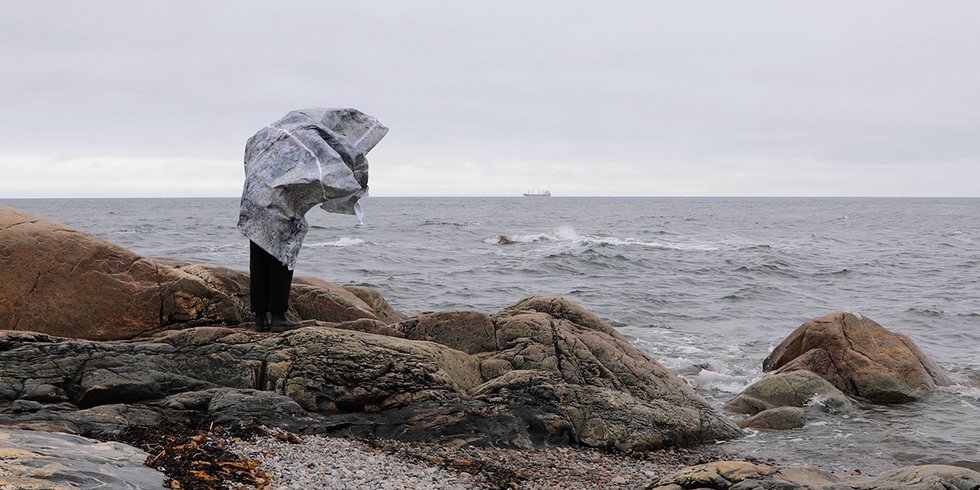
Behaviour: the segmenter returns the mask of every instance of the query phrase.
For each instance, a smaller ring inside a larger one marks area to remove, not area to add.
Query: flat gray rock
[[[91,489],[162,489],[166,478],[164,474],[148,467],[143,464],[149,454],[135,448],[121,443],[108,443],[68,434],[12,429],[0,429],[0,488]]]

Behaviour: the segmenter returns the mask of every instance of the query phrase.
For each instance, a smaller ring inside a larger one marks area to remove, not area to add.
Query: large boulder
[[[535,426],[565,426],[574,440],[591,446],[623,449],[694,444],[703,441],[702,432],[714,434],[708,438],[736,438],[741,432],[726,418],[717,416],[686,383],[633,345],[612,327],[579,305],[558,296],[535,296],[522,300],[492,316],[477,312],[446,312],[422,314],[401,323],[398,327],[409,339],[434,341],[471,354],[479,361],[481,374],[488,382],[476,389],[480,395],[501,399],[512,406],[526,407],[547,400],[555,400],[546,417],[526,417],[525,422]]]
[[[63,337],[101,340],[134,338],[169,329],[200,325],[238,325],[250,319],[248,274],[222,267],[169,259],[147,258],[98,238],[16,209],[0,206],[0,329],[37,331]],[[395,321],[402,319],[378,294],[364,288],[350,290],[312,278],[297,278],[291,294],[291,317],[329,322],[342,322],[360,319]]]
[[[263,424],[296,431],[520,447],[575,444],[634,451],[738,437],[741,430],[702,401],[688,386],[614,332],[533,310],[508,309],[494,316],[469,311],[426,314],[387,326],[376,320],[360,320],[325,326],[321,323],[280,335],[221,327],[194,327],[160,334],[151,339],[99,342],[63,339],[37,333],[7,331],[0,334],[0,424],[86,434],[110,435],[132,425],[153,425],[165,420],[197,419],[205,422]],[[552,303],[581,308],[560,298],[550,298]]]
[[[907,336],[887,330],[876,322],[859,314],[844,312],[836,312],[807,321],[789,335],[763,362],[763,371],[781,373],[798,370],[808,370],[820,375],[848,395],[879,403],[903,403],[923,398],[940,386],[950,385],[951,381],[937,365],[925,356],[919,348]]]

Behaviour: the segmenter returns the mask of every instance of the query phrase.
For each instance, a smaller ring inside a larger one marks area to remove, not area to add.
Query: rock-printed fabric
[[[366,155],[389,131],[374,118],[354,109],[315,108],[294,111],[261,129],[247,141],[244,157],[245,179],[237,229],[292,270],[308,229],[305,213],[317,205],[329,212],[355,215],[355,204],[368,190],[368,164]]]

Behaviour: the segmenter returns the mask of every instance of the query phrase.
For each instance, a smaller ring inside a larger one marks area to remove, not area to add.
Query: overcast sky
[[[242,155],[247,137],[291,110],[310,107],[354,107],[379,119],[391,130],[370,155],[372,195],[517,195],[528,189],[549,189],[557,195],[980,196],[980,1],[773,1],[663,2],[561,1],[427,2],[73,1],[37,1],[7,2],[0,14],[0,198],[103,196],[238,196],[243,182]]]

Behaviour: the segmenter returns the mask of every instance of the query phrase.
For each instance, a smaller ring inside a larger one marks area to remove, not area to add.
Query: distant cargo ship
[[[551,197],[551,194],[549,190],[545,190],[543,191],[530,191],[523,193],[524,198],[525,197]]]

